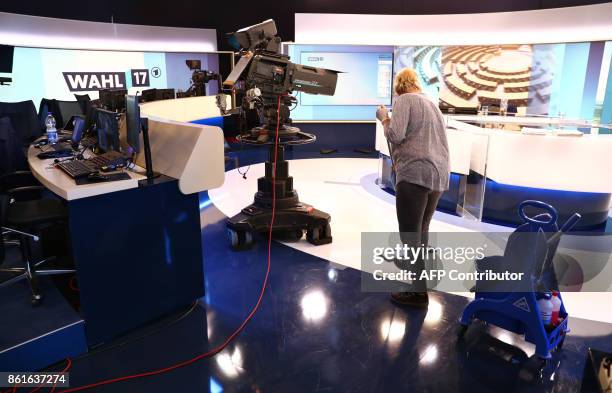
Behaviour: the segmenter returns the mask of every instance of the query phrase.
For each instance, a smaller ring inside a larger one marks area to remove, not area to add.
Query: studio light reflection
[[[302,313],[305,320],[311,322],[315,322],[319,321],[324,318],[327,314],[328,310],[328,300],[322,291],[318,290],[313,290],[306,293],[302,298],[301,303]]]
[[[429,365],[435,363],[438,357],[438,349],[436,345],[432,344],[427,347],[424,352],[423,355],[420,360],[419,363],[423,365]]]
[[[331,267],[328,271],[328,277],[329,281],[334,282],[336,282],[337,281],[338,273],[336,269],[332,268]]]
[[[424,322],[427,324],[433,324],[437,323],[442,319],[443,311],[443,307],[437,300],[430,300],[426,316]]]
[[[381,337],[383,341],[396,342],[402,340],[405,334],[406,326],[405,320],[399,317],[394,317],[392,318],[384,319],[381,323],[380,327],[380,331]]]
[[[231,355],[229,349],[224,350],[224,351],[216,356],[216,360],[217,364],[224,375],[230,378],[234,378],[240,375],[244,371],[243,366],[243,357],[240,349],[237,345]]]

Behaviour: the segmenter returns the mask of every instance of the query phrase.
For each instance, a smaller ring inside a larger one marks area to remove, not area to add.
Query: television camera
[[[191,78],[189,89],[182,95],[186,97],[207,96],[206,85],[210,80],[217,80],[219,88],[218,91],[221,92],[221,78],[219,74],[212,71],[204,70],[201,69],[201,60],[186,60],[187,67],[193,72]]]
[[[223,114],[238,113],[242,119],[241,123],[246,125],[246,112],[256,110],[260,117],[260,125],[249,130],[241,129],[237,139],[243,143],[269,146],[269,157],[265,164],[265,176],[258,180],[258,190],[254,198],[254,203],[246,207],[237,215],[228,220],[227,225],[231,244],[234,249],[248,248],[252,243],[254,233],[270,230],[273,202],[276,210],[273,232],[276,237],[300,239],[306,230],[307,240],[314,245],[326,244],[332,241],[329,215],[299,201],[297,193],[293,188],[293,178],[288,175],[288,163],[284,158],[285,146],[310,143],[316,140],[316,136],[301,131],[293,125],[290,116],[290,107],[297,103],[297,98],[291,95],[292,91],[311,94],[334,95],[339,71],[313,67],[292,63],[289,56],[280,53],[281,43],[274,20],[267,20],[261,23],[241,29],[229,35],[229,42],[238,52],[239,60],[223,85],[242,96],[242,102],[238,108],[226,110],[224,96],[218,96],[217,102]]]
[[[243,96],[241,111],[256,109],[260,114],[262,125],[247,131],[260,142],[267,142],[269,134],[276,131],[276,124],[280,122],[279,135],[282,141],[287,137],[299,138],[307,135],[301,135],[296,127],[291,126],[290,107],[297,103],[297,99],[290,94],[295,91],[311,94],[331,95],[335,93],[338,72],[331,70],[292,63],[289,56],[280,53],[281,39],[277,35],[276,26],[274,20],[269,20],[243,29],[229,35],[230,44],[238,51],[240,59],[224,83],[225,86],[237,90],[242,90]]]

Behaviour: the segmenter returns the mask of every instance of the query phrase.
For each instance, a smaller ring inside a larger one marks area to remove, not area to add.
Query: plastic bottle
[[[45,120],[46,132],[49,145],[50,144],[54,144],[58,142],[58,135],[56,127],[56,121],[51,112],[49,112]]]
[[[562,302],[559,296],[559,292],[557,291],[553,291],[552,294],[551,302],[553,306],[553,308],[551,318],[551,323],[554,327],[555,326],[559,324],[559,318],[560,310],[562,303]]]
[[[540,316],[542,321],[545,326],[550,325],[551,321],[552,314],[553,308],[553,304],[551,300],[551,293],[545,293],[538,301],[538,306],[540,310]]]

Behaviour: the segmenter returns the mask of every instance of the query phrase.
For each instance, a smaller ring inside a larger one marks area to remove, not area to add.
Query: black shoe
[[[397,292],[391,294],[391,300],[396,304],[412,306],[417,307],[428,307],[429,300],[427,292]]]

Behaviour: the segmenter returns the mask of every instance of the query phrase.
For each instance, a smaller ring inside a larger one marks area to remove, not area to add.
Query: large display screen
[[[0,45],[0,73],[12,73],[13,64],[14,46]]]
[[[375,117],[377,105],[390,105],[392,100],[393,56],[394,46],[317,45],[287,44],[284,49],[293,62],[315,67],[332,69],[340,72],[335,95],[331,96],[312,95],[301,93],[297,95],[299,101],[296,107],[291,112],[292,119],[299,121],[342,121],[346,120],[355,121],[372,121]]]
[[[397,47],[395,51],[395,73],[405,67],[411,67],[416,70],[424,91],[439,103],[440,107],[476,113],[478,108],[487,106],[490,112],[498,111],[503,101],[507,103],[509,111],[524,115],[562,116],[567,118],[596,120],[606,123],[612,118],[612,94],[606,99],[606,92],[609,88],[609,66],[611,59],[612,42],[580,42],[578,43],[466,46],[417,46]]]
[[[32,99],[37,107],[42,98],[75,101],[74,94],[88,94],[91,99],[97,99],[99,89],[114,88],[127,89],[130,95],[146,89],[155,88],[174,88],[177,92],[188,90],[193,72],[186,65],[185,60],[200,60],[203,69],[219,72],[219,56],[229,56],[229,54],[207,53],[177,53],[55,49],[14,47],[12,73],[7,75],[12,78],[12,85],[0,87],[0,102],[16,102]],[[207,87],[208,94],[217,94],[217,82],[212,80]]]
[[[524,45],[448,46],[375,46],[286,44],[286,51],[296,63],[344,71],[339,77],[336,95],[331,97],[302,94],[298,96],[300,102],[292,112],[292,119],[299,121],[374,121],[377,104],[392,104],[392,77],[405,66],[416,69],[422,90],[433,100],[439,102],[440,106],[476,112],[480,106],[488,106],[493,113],[505,100],[509,109],[520,114],[588,119],[607,124],[612,121],[612,41],[604,42],[588,42]]]
[[[390,105],[393,71],[393,53],[370,52],[315,52],[305,51],[300,53],[300,64],[340,71],[335,94],[331,96],[300,94],[301,105]]]

